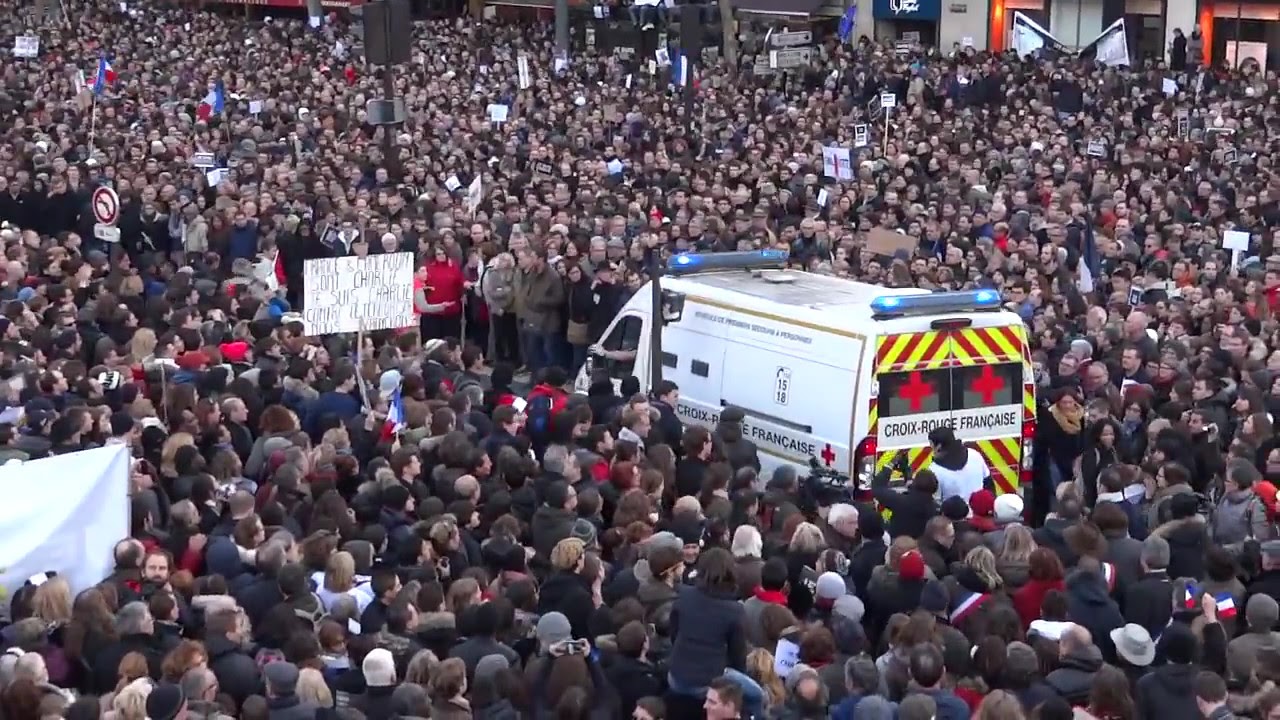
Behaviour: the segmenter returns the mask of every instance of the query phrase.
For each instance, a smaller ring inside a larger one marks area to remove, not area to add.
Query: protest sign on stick
[[[307,260],[304,265],[304,304],[303,317],[306,334],[313,336],[334,333],[369,331],[412,326],[416,323],[413,308],[413,256],[410,252],[362,257],[353,256]]]

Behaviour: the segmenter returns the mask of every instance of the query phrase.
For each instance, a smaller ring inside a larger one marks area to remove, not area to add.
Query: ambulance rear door
[[[887,466],[900,450],[906,450],[913,472],[927,467],[931,458],[928,436],[933,429],[946,425],[954,427],[959,438],[983,454],[1001,493],[1016,490],[1021,436],[1023,385],[1022,335],[1006,325],[973,329],[974,318],[928,323],[929,330],[910,332],[886,332],[878,337],[875,370],[875,394],[871,408],[878,452],[877,469]],[[998,317],[977,316],[979,320],[998,321]]]

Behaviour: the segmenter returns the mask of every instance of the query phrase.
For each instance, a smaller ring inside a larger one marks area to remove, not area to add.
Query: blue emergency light
[[[1001,297],[998,291],[990,289],[971,291],[940,292],[916,295],[885,295],[873,299],[870,304],[873,315],[880,316],[915,314],[929,314],[950,312],[991,310],[998,309],[1001,304]]]
[[[767,250],[718,253],[684,253],[673,256],[668,263],[667,274],[674,275],[686,275],[701,272],[732,270],[747,270],[785,267],[789,255],[786,251],[767,249]]]

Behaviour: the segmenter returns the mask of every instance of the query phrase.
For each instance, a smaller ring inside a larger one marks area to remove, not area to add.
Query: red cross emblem
[[[933,385],[923,379],[921,371],[914,371],[909,374],[907,382],[898,389],[898,397],[908,402],[913,413],[921,411],[924,399],[935,394]]]
[[[993,405],[995,393],[1005,389],[1005,381],[995,373],[990,364],[982,367],[980,376],[971,383],[970,388],[973,392],[982,395],[984,405]]]
[[[825,465],[829,467],[833,465],[836,458],[836,455],[831,445],[829,443],[824,446],[820,456]]]

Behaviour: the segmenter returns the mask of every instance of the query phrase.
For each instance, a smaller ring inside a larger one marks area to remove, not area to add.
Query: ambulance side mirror
[[[663,324],[676,323],[682,319],[685,301],[685,294],[673,291],[663,290],[661,294],[661,307]]]

